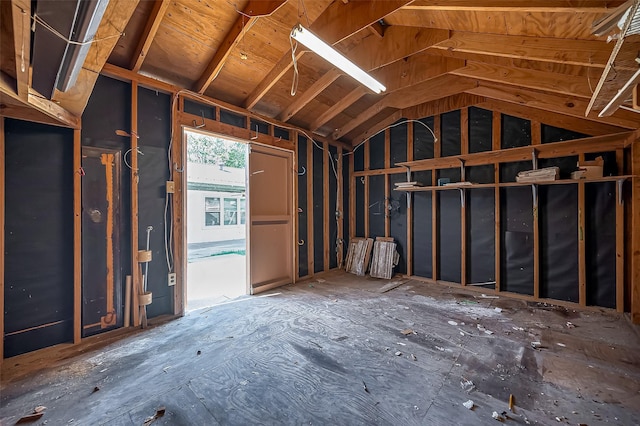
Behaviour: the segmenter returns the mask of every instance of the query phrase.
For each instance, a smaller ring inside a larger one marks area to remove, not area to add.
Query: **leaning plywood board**
[[[347,256],[347,271],[363,277],[367,271],[373,245],[373,238],[361,239],[359,238],[352,240]]]
[[[393,274],[393,268],[397,261],[396,242],[377,240],[374,245],[371,266],[370,275],[375,278],[390,279]]]

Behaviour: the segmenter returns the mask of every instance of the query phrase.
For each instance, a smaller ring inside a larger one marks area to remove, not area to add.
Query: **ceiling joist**
[[[132,71],[136,72],[140,70],[151,45],[158,30],[161,22],[170,3],[170,0],[155,0],[151,12],[133,55],[130,67]]]

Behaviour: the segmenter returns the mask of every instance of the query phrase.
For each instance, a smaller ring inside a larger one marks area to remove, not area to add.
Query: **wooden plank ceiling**
[[[585,116],[590,99],[608,65],[615,42],[607,42],[608,37],[615,37],[616,27],[604,34],[594,35],[593,25],[615,11],[625,1],[585,0],[447,0],[398,0],[376,1],[352,0],[163,0],[147,1],[111,0],[110,4],[128,4],[128,9],[107,15],[113,32],[122,27],[125,35],[114,40],[112,50],[98,49],[86,58],[94,63],[85,66],[86,74],[71,94],[56,93],[54,99],[75,115],[80,115],[92,88],[96,69],[105,63],[105,51],[110,51],[106,62],[295,125],[326,137],[356,144],[382,124],[415,115],[419,111],[435,111],[472,104],[508,111],[510,104],[517,115],[589,130],[596,135],[640,127],[640,114],[629,101],[608,117],[599,118],[596,110]],[[294,25],[301,22],[387,86],[387,91],[377,96],[301,45],[294,53],[300,78],[295,95],[291,95],[294,72],[289,34]],[[626,73],[638,71],[633,58],[628,58],[617,71]],[[18,66],[15,56],[3,63],[4,74]]]

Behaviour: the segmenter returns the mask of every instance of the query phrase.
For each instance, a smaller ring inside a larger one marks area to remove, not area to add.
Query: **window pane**
[[[237,214],[238,199],[232,199],[224,198],[224,225],[237,225],[238,221]]]
[[[246,200],[247,199],[243,198],[239,200],[240,202],[239,208],[240,210],[240,222],[241,224],[245,224],[246,222]]]
[[[220,198],[205,197],[205,211],[208,212],[219,212],[220,210]]]
[[[205,212],[205,226],[216,226],[220,225],[220,213],[218,212]]]

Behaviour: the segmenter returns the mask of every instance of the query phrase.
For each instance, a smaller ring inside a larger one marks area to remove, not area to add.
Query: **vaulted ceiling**
[[[403,117],[416,118],[457,107],[476,105],[537,119],[543,118],[596,134],[640,127],[640,112],[629,94],[612,115],[600,118],[598,112],[639,67],[640,35],[615,40],[620,30],[615,25],[600,36],[594,35],[596,25],[620,12],[617,8],[638,8],[638,1],[568,0],[479,0],[397,0],[375,1],[351,0],[159,0],[153,1],[111,0],[96,38],[105,40],[92,45],[76,86],[66,93],[55,92],[52,105],[79,117],[102,66],[123,68],[310,130],[325,137],[356,143],[379,128]],[[387,86],[386,92],[376,95],[301,45],[292,51],[289,33],[295,24],[300,22]],[[23,11],[31,5],[25,0],[2,1],[3,47],[3,77],[19,91],[28,80],[20,76],[18,48],[20,37],[13,37],[14,43],[7,42],[5,33],[18,34]],[[295,61],[300,78],[292,96]],[[585,118],[591,99],[594,107]]]

